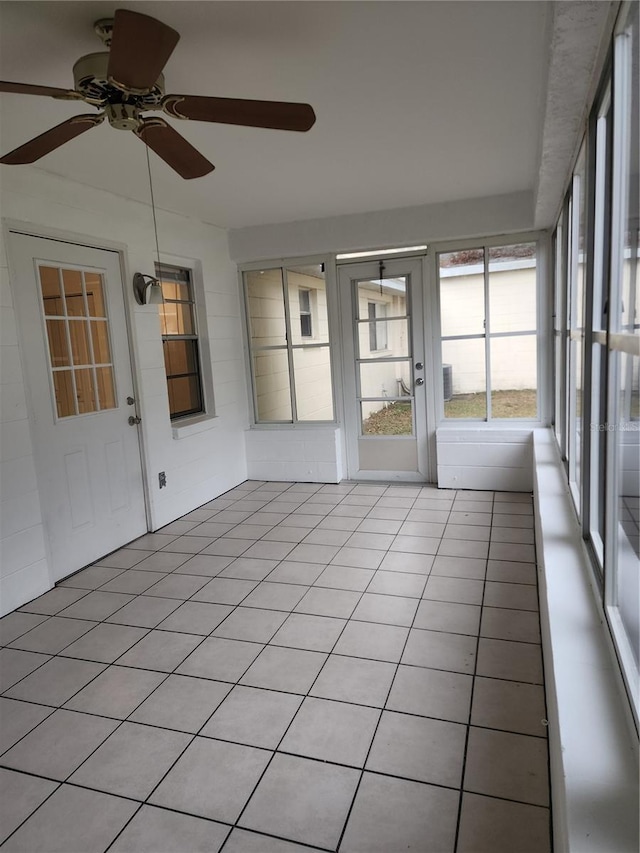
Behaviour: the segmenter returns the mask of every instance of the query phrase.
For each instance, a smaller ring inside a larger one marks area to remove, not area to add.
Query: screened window
[[[640,172],[640,98],[638,4],[628,4],[623,10],[614,41],[614,69],[607,68],[590,116],[589,129],[579,155],[555,239],[555,312],[566,310],[566,347],[556,346],[556,428],[560,448],[567,458],[568,478],[583,536],[591,555],[596,579],[600,582],[605,610],[632,701],[637,704],[640,655],[640,258],[638,176]],[[557,334],[562,332],[563,320],[556,317]],[[567,419],[563,419],[562,404],[566,400]]]
[[[164,302],[159,308],[170,412],[171,420],[204,412],[199,346],[196,319],[195,300],[190,270],[164,265],[156,267],[156,275],[161,283]]]
[[[536,419],[538,414],[537,369],[537,243],[530,242],[497,246],[482,246],[439,254],[438,259],[443,377],[444,414],[446,419]]]
[[[586,148],[583,144],[573,175],[570,205],[571,216],[568,255],[569,259],[568,304],[569,327],[568,438],[569,481],[578,512],[581,513],[581,487],[583,443],[584,347],[586,253],[587,180],[586,167]]]
[[[333,421],[334,413],[327,303],[323,264],[309,264],[248,271],[244,273],[245,302],[249,333],[254,414],[256,423],[293,423],[309,421]]]

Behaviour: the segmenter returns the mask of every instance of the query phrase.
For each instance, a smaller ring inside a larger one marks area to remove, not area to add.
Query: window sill
[[[549,729],[550,765],[555,847],[560,850],[594,853],[601,851],[630,851],[638,849],[637,807],[638,797],[637,746],[631,713],[603,614],[592,584],[591,571],[552,430],[542,429],[534,432],[536,537],[539,579],[540,607]]]
[[[321,429],[335,430],[338,426],[337,421],[302,421],[294,423],[282,421],[284,422],[275,422],[253,423],[249,425],[249,429],[258,431],[263,430],[267,431],[284,429],[287,430],[294,430],[298,429],[302,430]]]
[[[218,427],[219,423],[219,418],[214,415],[200,415],[172,423],[172,436],[174,440],[180,440]]]

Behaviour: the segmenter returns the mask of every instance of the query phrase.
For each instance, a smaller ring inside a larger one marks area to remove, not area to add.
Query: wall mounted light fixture
[[[161,284],[157,278],[137,272],[134,276],[133,281],[133,287],[136,300],[139,305],[158,304],[163,304],[163,297]]]

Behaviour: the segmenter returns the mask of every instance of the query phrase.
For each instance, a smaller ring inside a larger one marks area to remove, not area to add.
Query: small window
[[[387,317],[387,304],[378,302],[369,302],[368,307],[369,329],[369,347],[370,351],[377,351],[388,349],[387,334],[387,323],[385,322]]]
[[[164,301],[159,307],[165,366],[169,399],[170,415],[172,420],[204,412],[199,347],[196,321],[195,300],[190,270],[163,265],[156,268],[156,274],[161,283]]]
[[[298,293],[299,303],[301,337],[309,338],[313,336],[313,328],[311,308],[311,291],[307,289],[299,289]]]

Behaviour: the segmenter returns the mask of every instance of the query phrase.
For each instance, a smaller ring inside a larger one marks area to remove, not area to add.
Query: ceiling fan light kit
[[[146,111],[163,111],[172,118],[303,132],[309,130],[315,122],[315,114],[310,104],[170,94],[165,95],[165,82],[162,72],[180,38],[176,31],[154,18],[125,9],[118,9],[113,19],[102,19],[95,24],[95,31],[109,50],[84,55],[73,66],[74,90],[5,81],[0,81],[0,92],[82,101],[103,111],[97,114],[75,116],[43,133],[0,158],[2,165],[31,164],[106,119],[114,129],[131,131],[182,177],[189,180],[213,172],[214,166],[167,122],[159,117],[143,117]]]

